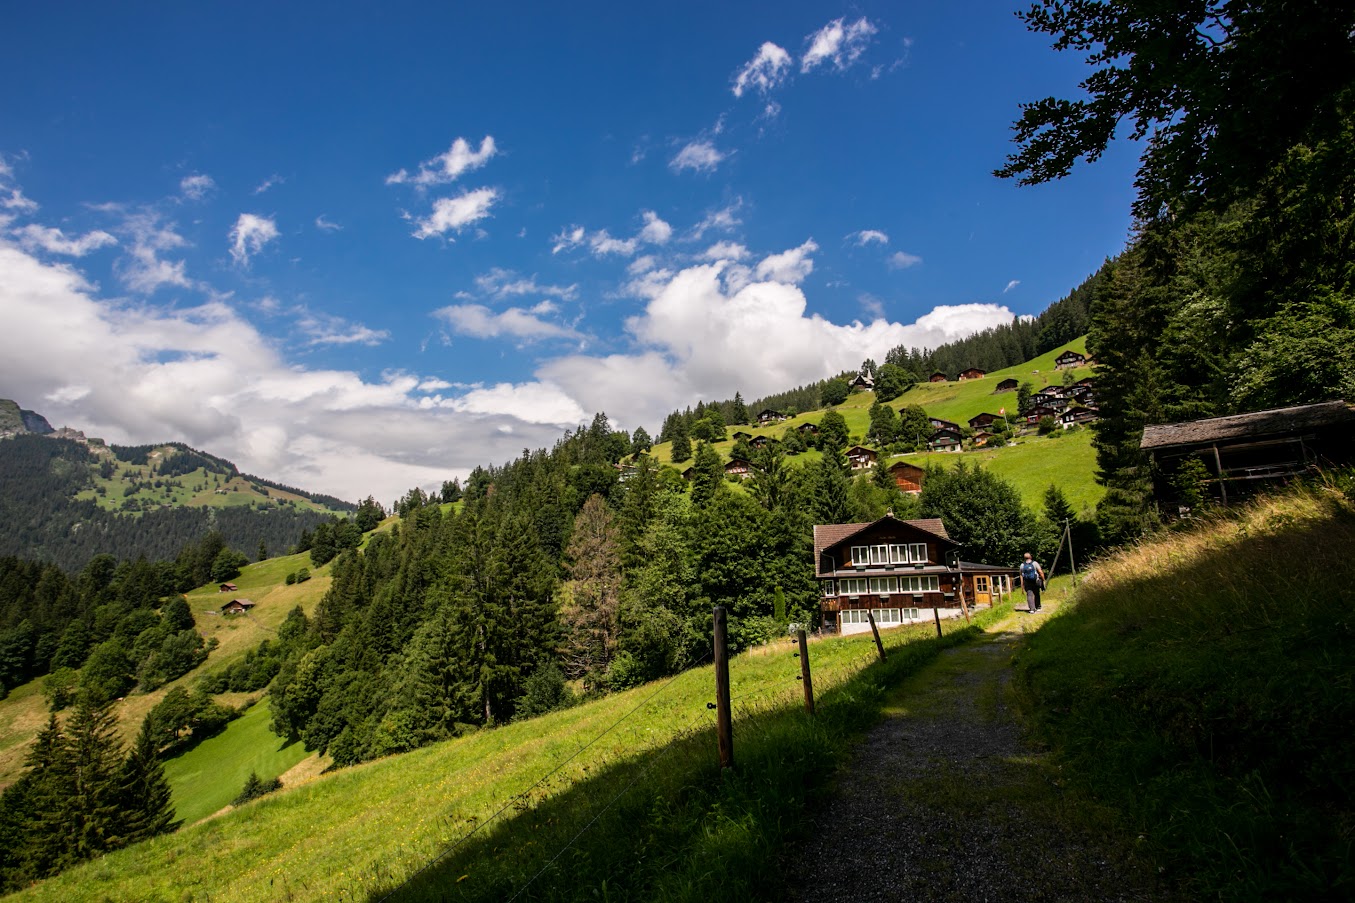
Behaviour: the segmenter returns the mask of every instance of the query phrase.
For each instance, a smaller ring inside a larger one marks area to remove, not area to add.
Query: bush
[[[1046,436],[1054,433],[1059,430],[1059,426],[1058,422],[1053,416],[1045,415],[1039,419],[1037,427],[1039,435]]]
[[[566,684],[563,674],[556,664],[552,663],[539,668],[524,681],[524,694],[517,700],[514,720],[521,720],[570,706],[574,701],[573,693]]]
[[[232,801],[232,805],[237,807],[281,788],[281,781],[276,777],[266,780],[261,780],[256,773],[251,772],[240,794]]]

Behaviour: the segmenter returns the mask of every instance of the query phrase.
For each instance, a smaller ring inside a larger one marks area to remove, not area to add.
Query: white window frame
[[[858,577],[851,578],[839,578],[839,595],[859,595],[869,593],[869,583],[868,578]]]
[[[822,595],[826,597],[836,596],[835,587],[835,581],[831,579],[822,582]]]

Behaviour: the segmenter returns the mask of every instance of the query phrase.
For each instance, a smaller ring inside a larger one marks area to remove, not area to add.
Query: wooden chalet
[[[1086,356],[1070,349],[1058,355],[1055,360],[1055,365],[1057,369],[1063,369],[1084,366],[1087,361]]]
[[[789,418],[790,415],[771,409],[767,409],[760,412],[757,416],[759,425],[766,425],[781,422]]]
[[[1049,404],[1045,404],[1035,406],[1029,410],[1025,418],[1028,424],[1036,424],[1045,416],[1057,418],[1061,412],[1062,408],[1057,408]]]
[[[945,373],[938,371],[930,375],[928,382],[934,383],[947,382],[948,378]]]
[[[958,423],[949,421],[935,417],[931,417],[929,421],[934,430],[952,430],[958,432],[960,428]]]
[[[938,429],[928,441],[928,447],[930,451],[939,452],[958,452],[962,450],[962,435],[958,430]]]
[[[874,389],[874,382],[868,371],[862,370],[849,384],[849,390],[854,391],[870,391]]]
[[[971,436],[971,440],[972,447],[977,448],[986,446],[989,440],[991,440],[995,434],[986,430],[980,430]]]
[[[1071,387],[1066,387],[1061,384],[1057,385],[1051,384],[1040,390],[1039,394],[1047,395],[1056,398],[1064,397],[1070,395],[1072,390]]]
[[[846,450],[845,455],[853,470],[862,470],[872,467],[878,459],[878,452],[860,445],[856,445]]]
[[[796,430],[805,435],[817,435],[819,431],[818,423],[807,422],[795,427]]]
[[[1015,391],[1020,387],[1017,379],[1009,377],[999,382],[996,386],[995,393]]]
[[[241,614],[245,613],[250,609],[256,606],[256,603],[251,600],[243,598],[236,598],[222,606],[220,610],[222,614]]]
[[[1155,464],[1154,494],[1166,510],[1177,513],[1180,509],[1173,487],[1174,477],[1184,462],[1194,457],[1203,462],[1207,472],[1206,490],[1225,505],[1277,480],[1288,480],[1324,467],[1349,465],[1355,458],[1355,405],[1340,400],[1173,424],[1147,425],[1139,447],[1150,454]]]
[[[727,476],[736,478],[741,480],[746,478],[752,474],[753,468],[749,462],[739,459],[733,459],[724,465],[724,472]]]
[[[968,423],[971,429],[977,430],[991,425],[996,422],[1005,420],[1002,416],[995,414],[985,412],[977,415],[969,419]]]
[[[736,441],[740,439],[750,440],[753,438],[752,434],[745,431],[737,431],[732,434],[732,438]]]
[[[981,379],[986,377],[986,371],[977,368],[971,367],[960,372],[957,376],[957,381],[966,381],[976,379]]]
[[[887,468],[901,492],[915,494],[920,492],[925,476],[925,468],[908,462],[900,461]]]
[[[1085,407],[1073,407],[1061,414],[1058,419],[1065,430],[1075,425],[1091,422],[1099,419],[1099,413],[1095,408]]]
[[[969,605],[993,603],[994,574],[1010,579],[1015,570],[977,565],[963,566],[958,559],[959,545],[949,538],[941,519],[900,520],[889,514],[875,522],[814,526],[815,576],[821,586],[821,622],[824,633],[856,634],[870,631],[868,611],[880,629],[962,615],[961,598]],[[983,602],[979,602],[977,576],[985,577]]]
[[[758,449],[764,448],[777,441],[771,437],[765,436],[758,436],[750,440],[749,445],[751,448]]]
[[[237,587],[234,583],[226,582],[220,584],[218,592],[222,593],[229,592],[233,592],[237,591]]]

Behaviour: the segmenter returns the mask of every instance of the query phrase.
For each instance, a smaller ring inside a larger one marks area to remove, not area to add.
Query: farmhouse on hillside
[[[1139,447],[1150,454],[1155,464],[1154,494],[1164,510],[1175,513],[1181,510],[1177,476],[1183,464],[1192,459],[1202,462],[1206,476],[1201,487],[1209,496],[1227,504],[1277,480],[1285,480],[1326,467],[1348,465],[1355,459],[1355,405],[1340,400],[1178,423],[1146,426]]]
[[[822,630],[827,633],[857,634],[870,631],[868,611],[879,628],[934,619],[960,617],[962,597],[968,605],[991,604],[994,575],[1010,578],[1015,569],[964,566],[958,559],[959,545],[950,539],[940,518],[903,521],[889,514],[874,522],[814,526],[815,578],[820,582]],[[978,597],[977,576],[983,576],[984,597]]]
[[[969,427],[975,430],[989,426],[996,422],[1004,420],[1004,418],[995,414],[984,412],[973,417],[968,420]]]
[[[783,421],[789,419],[789,415],[782,412],[771,409],[765,409],[757,415],[759,425],[766,425]]]
[[[860,470],[872,467],[878,458],[878,453],[873,450],[860,445],[856,445],[846,450],[845,455],[853,470]]]
[[[1086,356],[1070,349],[1059,354],[1055,361],[1056,369],[1063,369],[1084,366],[1087,360]]]
[[[962,444],[962,435],[958,430],[946,429],[938,429],[928,441],[928,449],[935,452],[960,452]]]
[[[873,390],[874,386],[874,382],[868,371],[862,370],[849,384],[850,391],[858,391]]]
[[[219,593],[232,592],[236,592],[237,586],[233,583],[228,582],[219,584]]]
[[[1017,379],[1009,377],[999,382],[996,386],[994,392],[999,393],[1018,390],[1019,385]]]
[[[815,435],[820,431],[817,423],[807,422],[800,425],[796,428],[801,434],[808,435]]]
[[[890,466],[889,471],[899,489],[905,493],[915,494],[920,492],[925,476],[925,469],[917,465],[908,462],[900,461]]]
[[[958,423],[953,422],[935,417],[931,417],[929,421],[934,430],[951,430],[959,432],[960,428]]]
[[[956,378],[960,381],[965,381],[985,378],[986,371],[974,367],[970,367],[960,372]]]
[[[248,599],[242,598],[236,598],[220,608],[222,614],[241,614],[245,613],[250,609],[256,606],[256,603]]]
[[[749,462],[739,459],[733,459],[724,465],[724,471],[727,476],[734,477],[741,480],[746,478],[752,473],[752,468]]]
[[[929,382],[936,383],[947,382],[948,378],[945,373],[936,370],[929,378]]]

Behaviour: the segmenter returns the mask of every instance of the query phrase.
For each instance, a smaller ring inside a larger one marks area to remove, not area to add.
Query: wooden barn
[[[233,592],[237,591],[237,587],[234,583],[226,582],[219,585],[219,593]]]
[[[1139,447],[1150,454],[1155,464],[1154,493],[1164,511],[1173,514],[1181,512],[1174,479],[1183,464],[1192,458],[1201,461],[1207,475],[1202,488],[1213,498],[1225,504],[1251,494],[1255,489],[1314,472],[1320,468],[1349,465],[1355,458],[1355,405],[1339,400],[1173,424],[1147,425]]]
[[[757,417],[759,425],[766,425],[781,422],[789,418],[789,415],[782,412],[770,409],[760,411]]]
[[[957,381],[965,381],[977,379],[981,379],[986,377],[986,371],[976,368],[971,367],[960,372],[957,377]]]
[[[900,491],[906,493],[915,494],[920,492],[925,476],[925,468],[908,462],[901,461],[889,466],[889,471]]]
[[[988,412],[984,412],[974,416],[968,420],[970,428],[976,430],[990,426],[996,422],[1000,422],[1004,420],[1002,416]]]
[[[1019,387],[1018,379],[1009,377],[999,382],[996,386],[995,393],[999,393],[1011,391],[1016,391]]]
[[[221,614],[243,614],[257,605],[251,600],[243,598],[235,598],[221,607]]]
[[[931,374],[928,382],[935,383],[947,382],[948,378],[945,373],[938,371]]]

